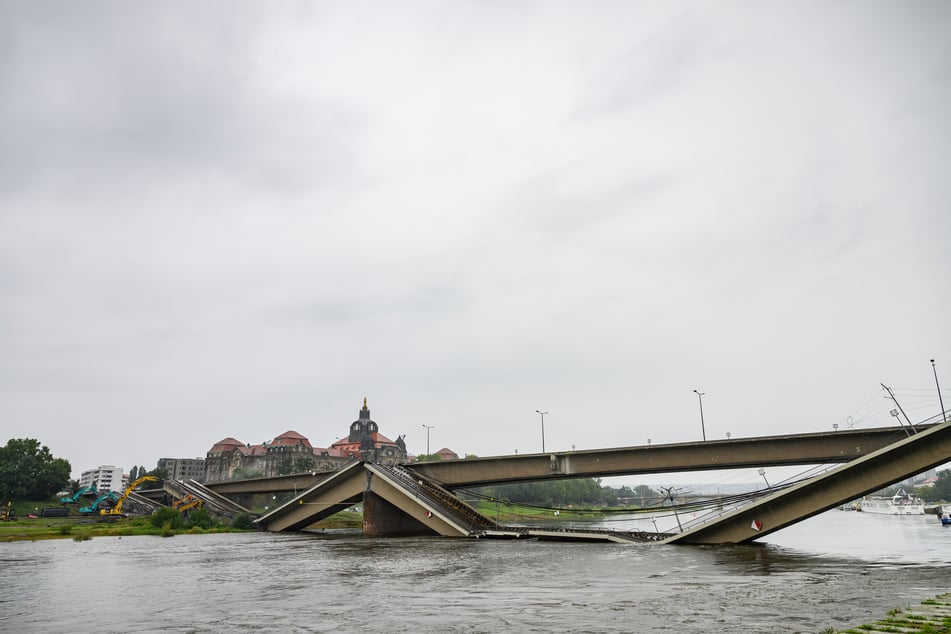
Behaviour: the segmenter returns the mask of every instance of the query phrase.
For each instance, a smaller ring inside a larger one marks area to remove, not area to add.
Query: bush
[[[151,524],[157,528],[164,528],[167,523],[169,530],[181,528],[183,525],[181,514],[175,509],[170,507],[162,507],[153,513],[150,519]]]
[[[187,526],[200,528],[206,530],[217,526],[219,522],[209,511],[203,508],[190,510],[186,524]]]
[[[250,530],[254,528],[253,517],[248,513],[241,513],[236,516],[232,522],[232,526],[237,529]]]

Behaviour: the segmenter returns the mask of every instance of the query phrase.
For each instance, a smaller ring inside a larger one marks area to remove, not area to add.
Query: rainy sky
[[[944,2],[231,2],[0,2],[0,439],[35,437],[79,472],[101,465],[154,467],[160,457],[198,457],[229,435],[254,445],[292,429],[325,447],[346,433],[365,397],[382,433],[423,454],[429,425],[431,448],[483,455],[540,452],[542,410],[547,451],[688,441],[895,424],[880,382],[890,386],[914,422],[941,416],[934,367],[951,407],[951,247],[951,4]]]

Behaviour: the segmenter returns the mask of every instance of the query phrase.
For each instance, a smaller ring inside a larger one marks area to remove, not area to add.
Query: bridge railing
[[[725,514],[733,511],[779,491],[826,472],[835,467],[830,465],[818,465],[801,473],[795,475],[767,488],[735,501],[727,506],[720,508],[716,508],[702,515],[680,524],[681,532],[716,519]]]
[[[482,515],[444,489],[422,477],[411,473],[401,467],[394,465],[375,465],[399,482],[403,488],[417,496],[450,513],[456,521],[463,525],[471,532],[482,530],[495,526],[490,520]]]

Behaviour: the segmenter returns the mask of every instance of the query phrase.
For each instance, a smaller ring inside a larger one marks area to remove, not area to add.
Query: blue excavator
[[[119,494],[113,491],[110,491],[98,497],[94,500],[90,506],[79,508],[79,513],[83,515],[88,515],[96,513],[98,511],[100,504],[109,502],[116,503],[119,499]]]
[[[70,504],[77,503],[80,497],[86,495],[97,496],[97,488],[95,484],[93,485],[81,488],[73,494],[69,496],[63,497],[60,500],[62,504]]]

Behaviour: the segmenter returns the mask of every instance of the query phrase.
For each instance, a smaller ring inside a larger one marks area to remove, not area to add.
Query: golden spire
[[[363,404],[363,408],[366,409],[367,407],[367,397],[364,397]]]

